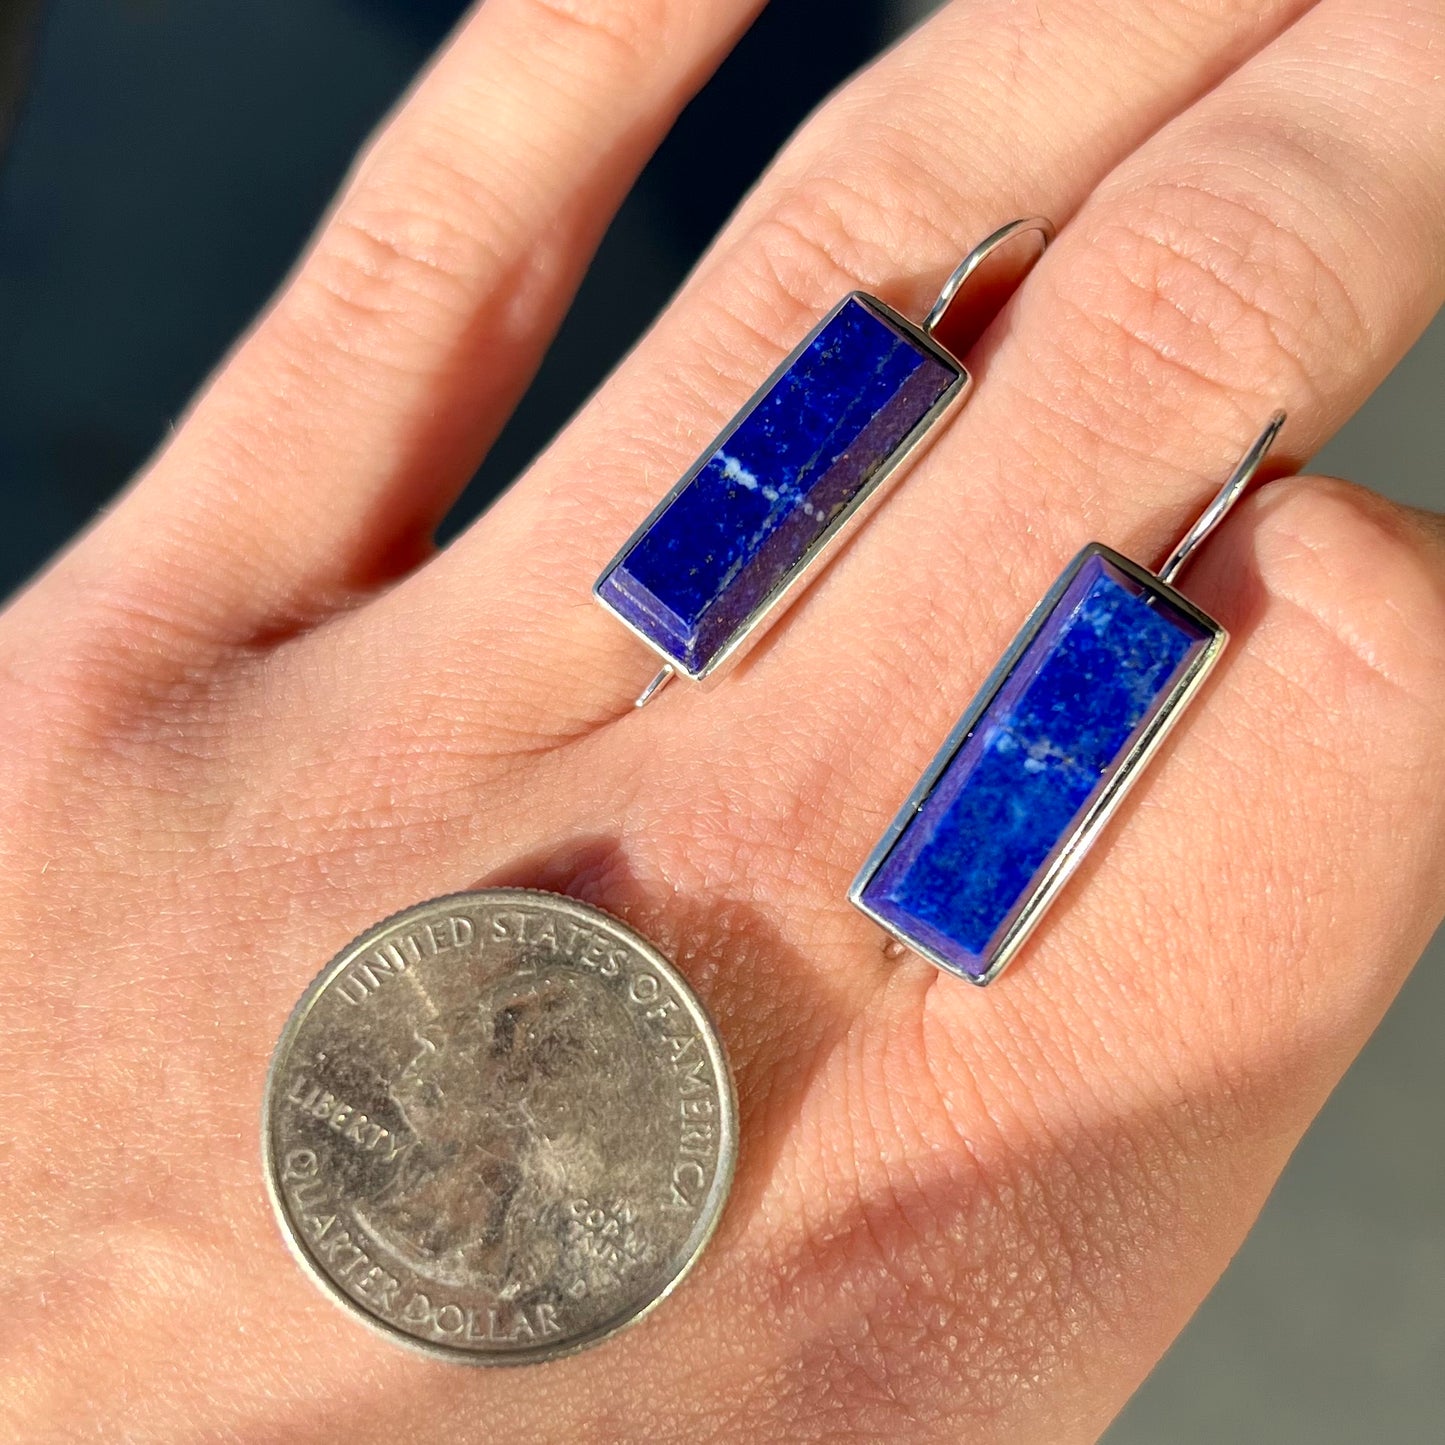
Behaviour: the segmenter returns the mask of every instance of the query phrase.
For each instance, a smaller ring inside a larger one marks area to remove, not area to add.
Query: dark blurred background
[[[0,0],[0,504],[0,596],[19,584],[104,503],[154,448],[197,385],[285,273],[360,143],[462,11],[453,0]],[[1445,1008],[1445,953],[1437,945],[1302,1147],[1252,1236],[1207,1305],[1110,1433],[1108,1445],[1215,1445],[1224,1440],[1314,1445],[1445,1440],[1445,1053],[1437,1044]],[[936,0],[776,0],[674,131],[626,204],[539,379],[452,520],[457,526],[509,481],[584,398],[657,311],[740,195],[797,122],[838,82],[936,4]],[[1445,328],[1438,324],[1317,464],[1421,505],[1443,506]]]
[[[13,588],[141,464],[202,378],[284,275],[361,142],[466,7],[453,0],[2,0],[10,95],[30,71],[0,186],[0,471],[13,516],[0,534],[0,594]],[[665,300],[783,138],[824,94],[886,42],[905,13],[885,0],[833,0],[821,26],[816,4],[784,3],[769,10],[654,159],[614,227],[546,369],[452,520],[463,521],[512,477],[597,383]]]

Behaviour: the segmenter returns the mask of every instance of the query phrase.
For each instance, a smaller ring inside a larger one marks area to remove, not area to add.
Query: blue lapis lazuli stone
[[[1097,553],[1089,553],[858,897],[865,909],[923,951],[976,980],[989,975],[1007,931],[1138,736],[1186,678],[1192,661],[1219,633],[1174,603],[1160,583],[1150,586]]]
[[[963,375],[962,368],[857,295],[838,306],[699,463],[688,481],[603,577],[596,590],[600,599],[640,632],[682,671],[694,676],[703,674],[786,581],[811,548],[860,495]]]

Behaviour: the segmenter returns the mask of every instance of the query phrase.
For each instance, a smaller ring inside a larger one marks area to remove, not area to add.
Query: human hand
[[[652,334],[518,487],[442,557],[427,561],[428,535],[519,395],[613,205],[679,105],[755,7],[735,0],[489,0],[366,160],[308,261],[132,495],[9,609],[0,627],[4,910],[13,940],[4,1091],[12,1133],[0,1206],[9,1289],[1,1418],[16,1439],[821,1439],[1093,1439],[1223,1268],[1307,1121],[1389,1000],[1442,910],[1444,606],[1440,525],[1321,479],[1273,484],[1241,508],[1187,579],[1187,591],[1235,633],[1211,687],[1007,980],[984,994],[881,951],[880,936],[842,901],[853,871],[1029,607],[1080,543],[1098,536],[1147,561],[1163,553],[1274,405],[1290,409],[1290,454],[1307,457],[1361,401],[1438,305],[1445,285],[1445,103],[1438,4],[956,3],[826,107],[782,158]],[[544,1372],[468,1373],[405,1355],[345,1321],[289,1265],[263,1199],[255,1148],[261,1080],[281,1020],[321,961],[363,927],[404,902],[481,882],[558,887],[621,914],[677,959],[717,1016],[737,1069],[744,1120],[739,1178],[720,1234],[689,1283],[644,1326]],[[1060,239],[978,351],[975,398],[787,621],[725,685],[629,710],[651,661],[586,595],[601,564],[783,353],[844,290],[859,284],[917,316],[966,246],[1005,217],[1040,210],[1064,225]]]

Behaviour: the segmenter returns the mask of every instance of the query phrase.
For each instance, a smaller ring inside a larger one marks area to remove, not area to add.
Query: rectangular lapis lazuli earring
[[[780,608],[845,529],[971,384],[966,368],[933,335],[962,284],[988,255],[1020,232],[1036,232],[1046,244],[1053,228],[1039,217],[1003,226],[972,252],[953,275],[923,326],[918,327],[879,300],[858,291],[845,297],[799,345],[642,524],[600,576],[593,590],[598,600],[658,654],[666,665],[640,697],[643,703],[674,674],[699,681],[730,661]]]
[[[1156,575],[1100,543],[1085,546],[1046,595],[946,741],[857,877],[849,898],[900,942],[941,968],[983,985],[1006,968],[1211,669],[1228,638],[1224,629],[1169,585],[1189,556],[1247,487],[1285,418],[1278,413],[1249,450],[1225,486]]]

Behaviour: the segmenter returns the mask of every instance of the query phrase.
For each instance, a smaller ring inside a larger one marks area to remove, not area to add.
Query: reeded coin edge
[[[403,1347],[435,1359],[485,1368],[519,1366],[569,1357],[598,1344],[644,1320],[666,1300],[692,1271],[719,1226],[734,1177],[738,1150],[737,1088],[719,1033],[707,1009],[682,973],[648,940],[615,914],[570,896],[539,889],[508,887],[459,891],[427,899],[391,913],[352,940],[319,971],[291,1011],[270,1057],[261,1104],[261,1154],[264,1185],[286,1246],[306,1275],[346,1314]],[[273,1099],[280,1084],[281,1064],[310,1011],[334,976],[351,964],[402,918],[447,904],[533,902],[539,900],[566,905],[581,914],[622,929],[648,963],[667,978],[693,1016],[719,1082],[719,1153],[711,1188],[681,1254],[682,1262],[661,1290],[636,1311],[609,1319],[576,1339],[490,1355],[423,1340],[368,1312],[322,1269],[306,1247],[280,1191],[271,1123]]]

